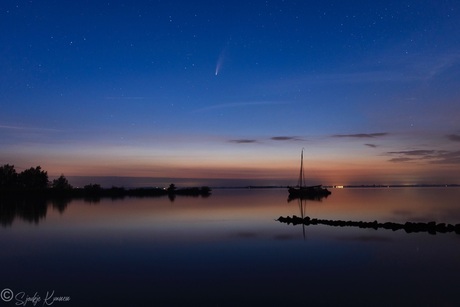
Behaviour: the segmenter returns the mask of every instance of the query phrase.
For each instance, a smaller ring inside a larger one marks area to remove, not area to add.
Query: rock
[[[294,215],[291,217],[283,217],[281,215],[278,219],[279,222],[296,225],[300,224],[307,225],[315,225],[319,224],[340,227],[348,226],[353,227],[379,229],[379,228],[390,229],[394,231],[404,229],[406,233],[427,232],[434,235],[438,232],[440,233],[455,232],[456,234],[460,234],[460,224],[455,225],[442,223],[437,224],[433,221],[426,223],[420,223],[407,222],[403,224],[388,222],[382,224],[375,220],[373,222],[355,221],[331,220],[311,218],[307,216],[303,218]]]

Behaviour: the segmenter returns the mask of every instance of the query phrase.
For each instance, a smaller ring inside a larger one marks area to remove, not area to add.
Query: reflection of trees
[[[55,209],[61,214],[64,212],[68,205],[71,201],[71,198],[67,198],[63,197],[64,198],[57,198],[51,199],[51,203],[54,210]]]
[[[3,227],[11,225],[16,216],[16,208],[15,206],[10,204],[3,200],[0,200],[0,222]]]
[[[20,219],[27,222],[37,224],[46,217],[48,210],[48,206],[50,205],[60,213],[62,214],[66,209],[71,200],[70,198],[56,198],[48,199],[45,197],[0,197],[0,224],[4,227],[11,226],[15,219]]]
[[[101,200],[101,197],[96,195],[86,195],[83,197],[83,201],[86,203],[93,205],[99,204]]]
[[[47,202],[45,198],[15,198],[11,197],[9,198],[4,198],[0,199],[0,222],[2,226],[10,226],[15,218],[19,218],[30,223],[34,223],[36,224],[42,219],[46,217],[47,211]]]
[[[12,165],[7,164],[0,167],[0,224],[3,226],[10,226],[16,218],[32,223],[37,223],[42,219],[46,217],[48,204],[62,214],[73,199],[83,199],[84,202],[92,204],[98,204],[102,198],[123,199],[126,197],[159,197],[168,196],[171,202],[175,201],[176,195],[196,197],[209,197],[211,194],[211,189],[205,186],[200,188],[177,188],[173,183],[167,189],[157,188],[146,188],[126,189],[122,187],[113,187],[109,189],[104,189],[98,184],[93,184],[85,185],[83,189],[79,188],[73,188],[68,181],[63,175],[49,183],[47,172],[42,170],[40,166],[29,168],[18,174]]]

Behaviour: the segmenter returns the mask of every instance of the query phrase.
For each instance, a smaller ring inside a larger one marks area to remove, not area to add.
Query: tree
[[[6,164],[0,167],[0,189],[12,189],[17,187],[18,173],[17,175],[16,171],[13,165]]]
[[[58,179],[54,179],[52,182],[52,188],[58,190],[62,191],[66,190],[70,190],[73,188],[69,183],[65,176],[62,173],[61,175]]]
[[[84,186],[84,191],[87,193],[93,194],[96,193],[100,193],[102,192],[102,188],[101,188],[100,184],[91,184],[91,183],[89,184]]]
[[[176,187],[175,184],[170,184],[168,188],[167,189],[168,192],[170,193],[174,193],[176,191]]]
[[[90,184],[84,186],[84,190],[83,188],[84,193],[84,197],[85,201],[93,202],[95,203],[99,202],[101,196],[102,198],[103,194],[103,190],[99,184]]]
[[[21,188],[28,190],[43,190],[47,188],[49,183],[48,179],[48,175],[46,171],[42,171],[40,166],[34,167],[36,168],[31,167],[30,169],[25,170],[18,175],[18,180]]]

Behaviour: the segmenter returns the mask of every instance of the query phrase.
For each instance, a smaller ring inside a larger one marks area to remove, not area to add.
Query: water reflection
[[[61,214],[65,213],[64,212],[67,208],[69,204],[72,200],[71,198],[54,198],[56,199],[51,199],[50,203],[51,202],[53,209],[55,209]]]
[[[323,199],[327,199],[330,194],[312,194],[314,195],[309,195],[295,196],[289,195],[288,199],[288,203],[289,202],[296,200],[302,200],[307,201],[305,200],[318,201],[322,201]]]
[[[273,220],[281,215],[313,216],[322,219],[399,221],[411,216],[437,216],[436,220],[458,224],[460,190],[340,190],[324,201],[306,200],[286,203],[287,190],[265,190],[245,189],[241,190],[217,190],[210,199],[177,196],[173,204],[167,197],[150,198],[101,199],[96,203],[78,199],[41,200],[41,215],[20,202],[14,206],[1,200],[1,217],[9,226],[14,219],[27,221],[13,224],[9,229],[0,228],[2,275],[3,287],[32,294],[55,290],[59,294],[72,296],[72,301],[65,306],[105,305],[120,306],[234,306],[313,305],[345,305],[368,306],[409,305],[455,306],[458,301],[457,281],[460,270],[460,236],[415,234],[407,235],[402,231],[379,231],[346,227],[317,226],[308,228],[303,241],[299,226],[291,227]],[[36,212],[34,217],[26,219],[22,216]],[[38,219],[39,225],[28,223]],[[3,212],[13,208],[13,212]]]
[[[38,224],[40,220],[44,219],[47,213],[48,205],[46,198],[0,198],[0,222],[3,227],[11,226],[13,222],[16,218],[21,219],[27,222],[32,223]],[[61,203],[56,203],[57,208],[62,208],[63,204]],[[62,210],[65,210],[65,204]]]
[[[51,207],[62,215],[68,208],[70,203],[76,200],[83,200],[83,203],[93,205],[99,205],[102,199],[108,199],[112,201],[123,200],[129,198],[162,198],[166,195],[168,200],[172,203],[176,200],[176,195],[171,193],[159,196],[136,196],[116,195],[114,194],[109,197],[102,197],[98,195],[85,195],[81,197],[71,197],[63,196],[47,197],[43,195],[25,196],[4,196],[0,197],[0,224],[4,227],[11,227],[14,221],[18,219],[33,224],[37,224],[46,218],[48,211],[48,207]],[[201,198],[208,198],[210,195],[180,195],[180,197]]]
[[[306,213],[306,206],[308,201],[311,202],[320,202],[324,199],[322,198],[327,198],[327,195],[317,195],[313,197],[301,197],[293,198],[289,197],[287,202],[291,202],[295,200],[297,202],[300,213],[300,218],[303,220],[306,216],[305,211]],[[305,228],[306,224],[302,223],[302,229],[303,237],[304,241],[306,237],[306,232]]]

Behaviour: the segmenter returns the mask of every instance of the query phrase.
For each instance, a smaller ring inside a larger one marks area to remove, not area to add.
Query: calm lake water
[[[240,190],[214,190],[210,197],[150,198],[101,199],[97,202],[87,202],[81,199],[57,203],[38,203],[33,207],[19,204],[16,210],[6,210],[7,204],[3,203],[0,233],[0,288],[2,295],[0,306],[34,306],[32,300],[42,299],[35,306],[43,306],[53,298],[70,297],[70,302],[54,302],[53,306],[277,306],[292,304],[303,306],[333,305],[346,306],[455,306],[460,300],[458,286],[460,278],[460,235],[453,233],[431,235],[427,233],[407,233],[403,231],[365,229],[346,227],[288,225],[275,221],[279,216],[301,215],[298,201],[287,202],[287,189],[244,189]],[[332,189],[332,195],[321,201],[307,201],[303,208],[305,214],[313,218],[362,221],[397,222],[440,222],[460,224],[460,188],[368,188],[364,189]]]

